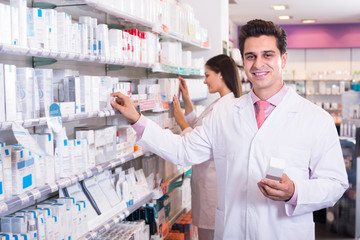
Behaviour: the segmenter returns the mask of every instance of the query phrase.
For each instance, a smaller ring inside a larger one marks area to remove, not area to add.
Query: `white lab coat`
[[[192,166],[191,185],[192,216],[193,224],[200,228],[215,230],[215,215],[217,204],[217,181],[215,163],[212,158],[207,161]],[[191,127],[184,129],[181,134],[182,136],[192,131],[193,127],[201,126],[202,120],[212,112],[214,106],[219,103],[223,103],[227,101],[232,101],[235,95],[231,92],[211,103],[201,114],[197,119],[195,112],[193,112],[186,116],[185,119]]]
[[[293,89],[289,89],[281,102],[272,112],[258,131],[254,109],[250,94],[245,95],[231,104],[217,104],[209,117],[204,119],[202,126],[196,128],[190,133],[183,137],[162,129],[152,121],[148,121],[139,144],[164,158],[176,164],[187,165],[200,163],[212,157],[215,161],[218,180],[219,199],[216,214],[215,240],[236,240],[310,240],[314,239],[313,211],[331,206],[340,198],[348,186],[348,182],[341,149],[336,129],[332,117],[323,110],[295,93]],[[264,177],[271,157],[281,158],[286,160],[285,172],[296,185],[298,196],[296,207],[282,201],[274,201],[263,196],[256,184]]]

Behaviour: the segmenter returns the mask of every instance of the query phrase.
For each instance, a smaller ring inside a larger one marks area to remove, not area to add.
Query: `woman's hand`
[[[188,92],[188,87],[185,80],[182,77],[178,76],[179,81],[180,79],[179,88],[182,95],[182,97],[184,100],[185,101],[190,101],[189,90]]]
[[[174,117],[176,121],[182,130],[183,130],[190,126],[189,125],[185,120],[180,104],[180,103],[176,95],[174,95],[173,98],[173,111]]]
[[[185,114],[187,115],[191,113],[193,110],[194,109],[189,95],[188,87],[185,80],[182,77],[178,76],[179,81],[180,79],[179,88],[182,95],[182,97],[184,101]]]
[[[115,100],[111,100],[111,104],[113,108],[117,109],[128,121],[128,122],[132,124],[137,122],[140,117],[140,115],[136,110],[130,98],[127,96],[119,92],[117,92],[111,94],[111,97],[115,97]]]

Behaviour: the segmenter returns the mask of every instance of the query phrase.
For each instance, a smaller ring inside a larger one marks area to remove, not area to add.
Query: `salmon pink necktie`
[[[257,101],[256,103],[258,107],[258,111],[256,116],[257,126],[258,124],[258,128],[259,130],[265,120],[265,110],[270,104],[269,102],[261,100]]]

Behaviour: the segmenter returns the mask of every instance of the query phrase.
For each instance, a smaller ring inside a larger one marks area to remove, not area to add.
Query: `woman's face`
[[[221,73],[217,73],[212,70],[206,66],[205,67],[205,76],[204,85],[205,83],[208,87],[210,93],[216,93],[221,91],[221,90],[225,85],[224,81],[221,75]]]

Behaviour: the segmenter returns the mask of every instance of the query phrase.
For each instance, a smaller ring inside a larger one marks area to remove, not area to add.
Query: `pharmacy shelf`
[[[119,10],[110,5],[105,2],[96,0],[83,0],[79,1],[84,3],[88,5],[97,10],[105,12],[111,15],[129,22],[150,28],[150,29],[153,28],[153,23],[147,20],[127,13]]]
[[[111,110],[101,110],[103,111],[96,112],[82,113],[70,115],[63,115],[62,118],[62,122],[69,122],[74,121],[91,118],[98,117],[104,117],[113,116],[117,114],[121,114],[117,111]],[[46,125],[47,123],[48,118],[46,117],[41,117],[43,118],[28,119],[20,121],[2,122],[0,122],[0,131],[12,129],[12,124],[13,122],[17,123],[25,128],[31,127],[42,126]]]
[[[194,51],[199,50],[209,50],[211,45],[207,42],[203,42],[195,40],[190,39],[186,39],[185,37],[180,34],[171,31],[166,25],[162,24],[154,24],[152,31],[157,33],[160,34],[162,40],[176,40],[182,43],[184,49],[186,50],[190,50]]]
[[[155,63],[157,64],[149,64],[139,63],[125,62],[124,63],[122,59],[102,56],[88,55],[70,52],[60,52],[47,49],[36,48],[32,48],[14,45],[0,43],[0,53],[4,54],[21,56],[34,57],[34,67],[49,65],[54,63],[60,60],[69,61],[84,62],[88,62],[107,65],[126,66],[140,68],[145,68],[152,69],[153,72],[157,72],[171,74],[191,76],[204,76],[204,69],[188,68],[163,64]]]
[[[69,1],[65,1],[59,4],[59,2],[55,0],[47,0],[45,1],[60,7],[65,7],[77,5],[80,7],[81,5],[85,4],[92,8],[115,17],[129,23],[130,26],[138,25],[146,28],[150,31],[160,34],[161,38],[164,39],[176,40],[182,43],[184,49],[189,50],[206,50],[210,49],[210,44],[207,42],[203,42],[196,40],[191,39],[187,39],[180,34],[172,32],[168,27],[163,24],[158,24],[137,16],[132,15],[117,8],[105,2],[96,0],[80,0],[73,2]],[[75,11],[67,11],[71,16],[78,17],[79,13]],[[84,14],[87,16],[90,14]],[[99,15],[98,13],[94,16]]]
[[[184,208],[182,209],[173,215],[170,220],[165,223],[162,228],[162,234],[163,236],[167,236],[170,231],[172,226],[182,215],[183,214],[186,212],[186,209]]]
[[[182,209],[174,215],[173,216],[169,221],[169,228],[171,228],[174,224],[181,216],[183,214],[186,212],[186,208],[184,208]]]
[[[160,34],[162,39],[166,39],[177,40],[183,44],[184,49],[188,49],[190,48],[196,50],[200,50],[204,49],[205,50],[210,49],[209,42],[203,42],[189,39],[185,39],[185,37],[171,31],[168,27],[163,24],[157,24],[136,16],[131,15],[125,12],[123,12],[104,2],[96,0],[82,0],[83,3],[88,5],[97,10],[105,12],[120,19],[136,24],[149,28],[154,32]]]
[[[103,163],[99,164],[92,168],[87,170],[84,172],[77,174],[64,178],[58,180],[53,183],[27,191],[10,199],[0,202],[0,217],[10,212],[14,209],[19,209],[19,207],[24,206],[41,198],[57,191],[60,189],[67,187],[83,180],[89,178],[102,172],[114,168],[139,157],[145,154],[141,148],[139,150],[131,154]]]
[[[155,109],[156,105],[156,104],[155,100],[151,99],[153,100],[139,100],[139,110],[142,111],[147,111]]]
[[[351,78],[347,78],[349,79],[308,79],[304,81],[309,82],[322,82],[320,81],[329,82],[335,82],[346,81],[350,81],[354,79]]]
[[[183,185],[183,180],[189,176],[191,175],[192,170],[191,168],[186,171],[182,173],[177,174],[171,178],[163,182],[160,187],[156,188],[154,191],[154,199],[159,199],[170,192],[174,189]],[[182,179],[181,180],[181,181],[178,180]]]
[[[208,97],[205,97],[201,98],[194,98],[190,100],[193,102],[200,101],[208,99],[206,98]],[[181,103],[185,102],[183,100],[179,100],[180,104]],[[169,104],[172,104],[173,102],[174,101],[169,101]]]
[[[306,93],[306,96],[339,96],[343,95],[339,93],[335,94],[329,93],[331,94],[327,94],[313,93]]]
[[[62,8],[67,7],[73,7],[65,11],[74,17],[78,19],[79,14],[76,10],[72,10],[75,5],[79,8],[84,7],[83,5],[86,5],[92,8],[93,10],[88,11],[94,17],[99,16],[99,13],[91,13],[95,10],[112,16],[118,19],[122,20],[123,23],[130,23],[127,25],[134,27],[135,24],[143,28],[146,28],[146,30],[158,33],[162,39],[176,40],[182,43],[184,49],[193,51],[194,50],[206,50],[210,49],[210,44],[207,42],[203,42],[196,40],[186,38],[180,34],[174,32],[165,25],[152,22],[144,18],[137,16],[132,15],[117,8],[106,2],[97,0],[84,0],[70,1],[66,0],[59,3],[59,1],[55,0],[42,0],[41,2],[46,2],[58,7]],[[89,13],[86,14],[86,9],[81,9],[81,15],[89,16]],[[36,2],[40,2],[39,0],[34,1]],[[105,23],[105,17],[103,20]]]
[[[179,75],[186,75],[203,76],[205,75],[204,70],[204,69],[191,68],[187,68],[176,66],[169,65],[165,64],[161,64],[155,63],[152,68],[152,72],[156,73],[157,72],[163,73],[167,73]]]
[[[116,65],[137,67],[150,68],[153,66],[149,64],[139,63],[123,62],[122,59],[110,57],[90,55],[81,54],[72,52],[62,52],[54,51],[49,49],[35,48],[31,48],[27,47],[0,43],[0,53],[14,55],[43,58],[41,59],[35,59],[34,66],[41,66],[51,64],[56,62],[55,60],[77,61],[80,62],[90,62],[102,64]]]
[[[111,227],[123,220],[132,213],[145,204],[150,201],[153,197],[153,192],[151,192],[145,196],[128,208],[123,208],[123,209],[119,211],[118,209],[112,209],[113,214],[115,212],[116,214],[108,220],[110,218],[104,218],[104,220],[100,219],[97,218],[98,221],[102,222],[99,227],[97,227],[93,230],[89,231],[86,235],[78,239],[83,240],[90,240],[94,239],[101,234],[102,234],[110,230]]]
[[[120,112],[116,110],[112,109],[110,110],[103,110],[95,112],[83,113],[74,114],[70,115],[63,115],[62,118],[62,122],[69,122],[98,117],[108,117],[118,115],[120,115]],[[17,123],[25,128],[32,127],[43,126],[47,124],[48,117],[42,117],[42,118],[28,119],[20,121],[16,121],[4,122],[0,122],[0,131],[9,130],[13,127],[12,126],[13,122]],[[155,109],[155,100],[141,100],[138,105],[141,112],[142,111],[147,111]]]

